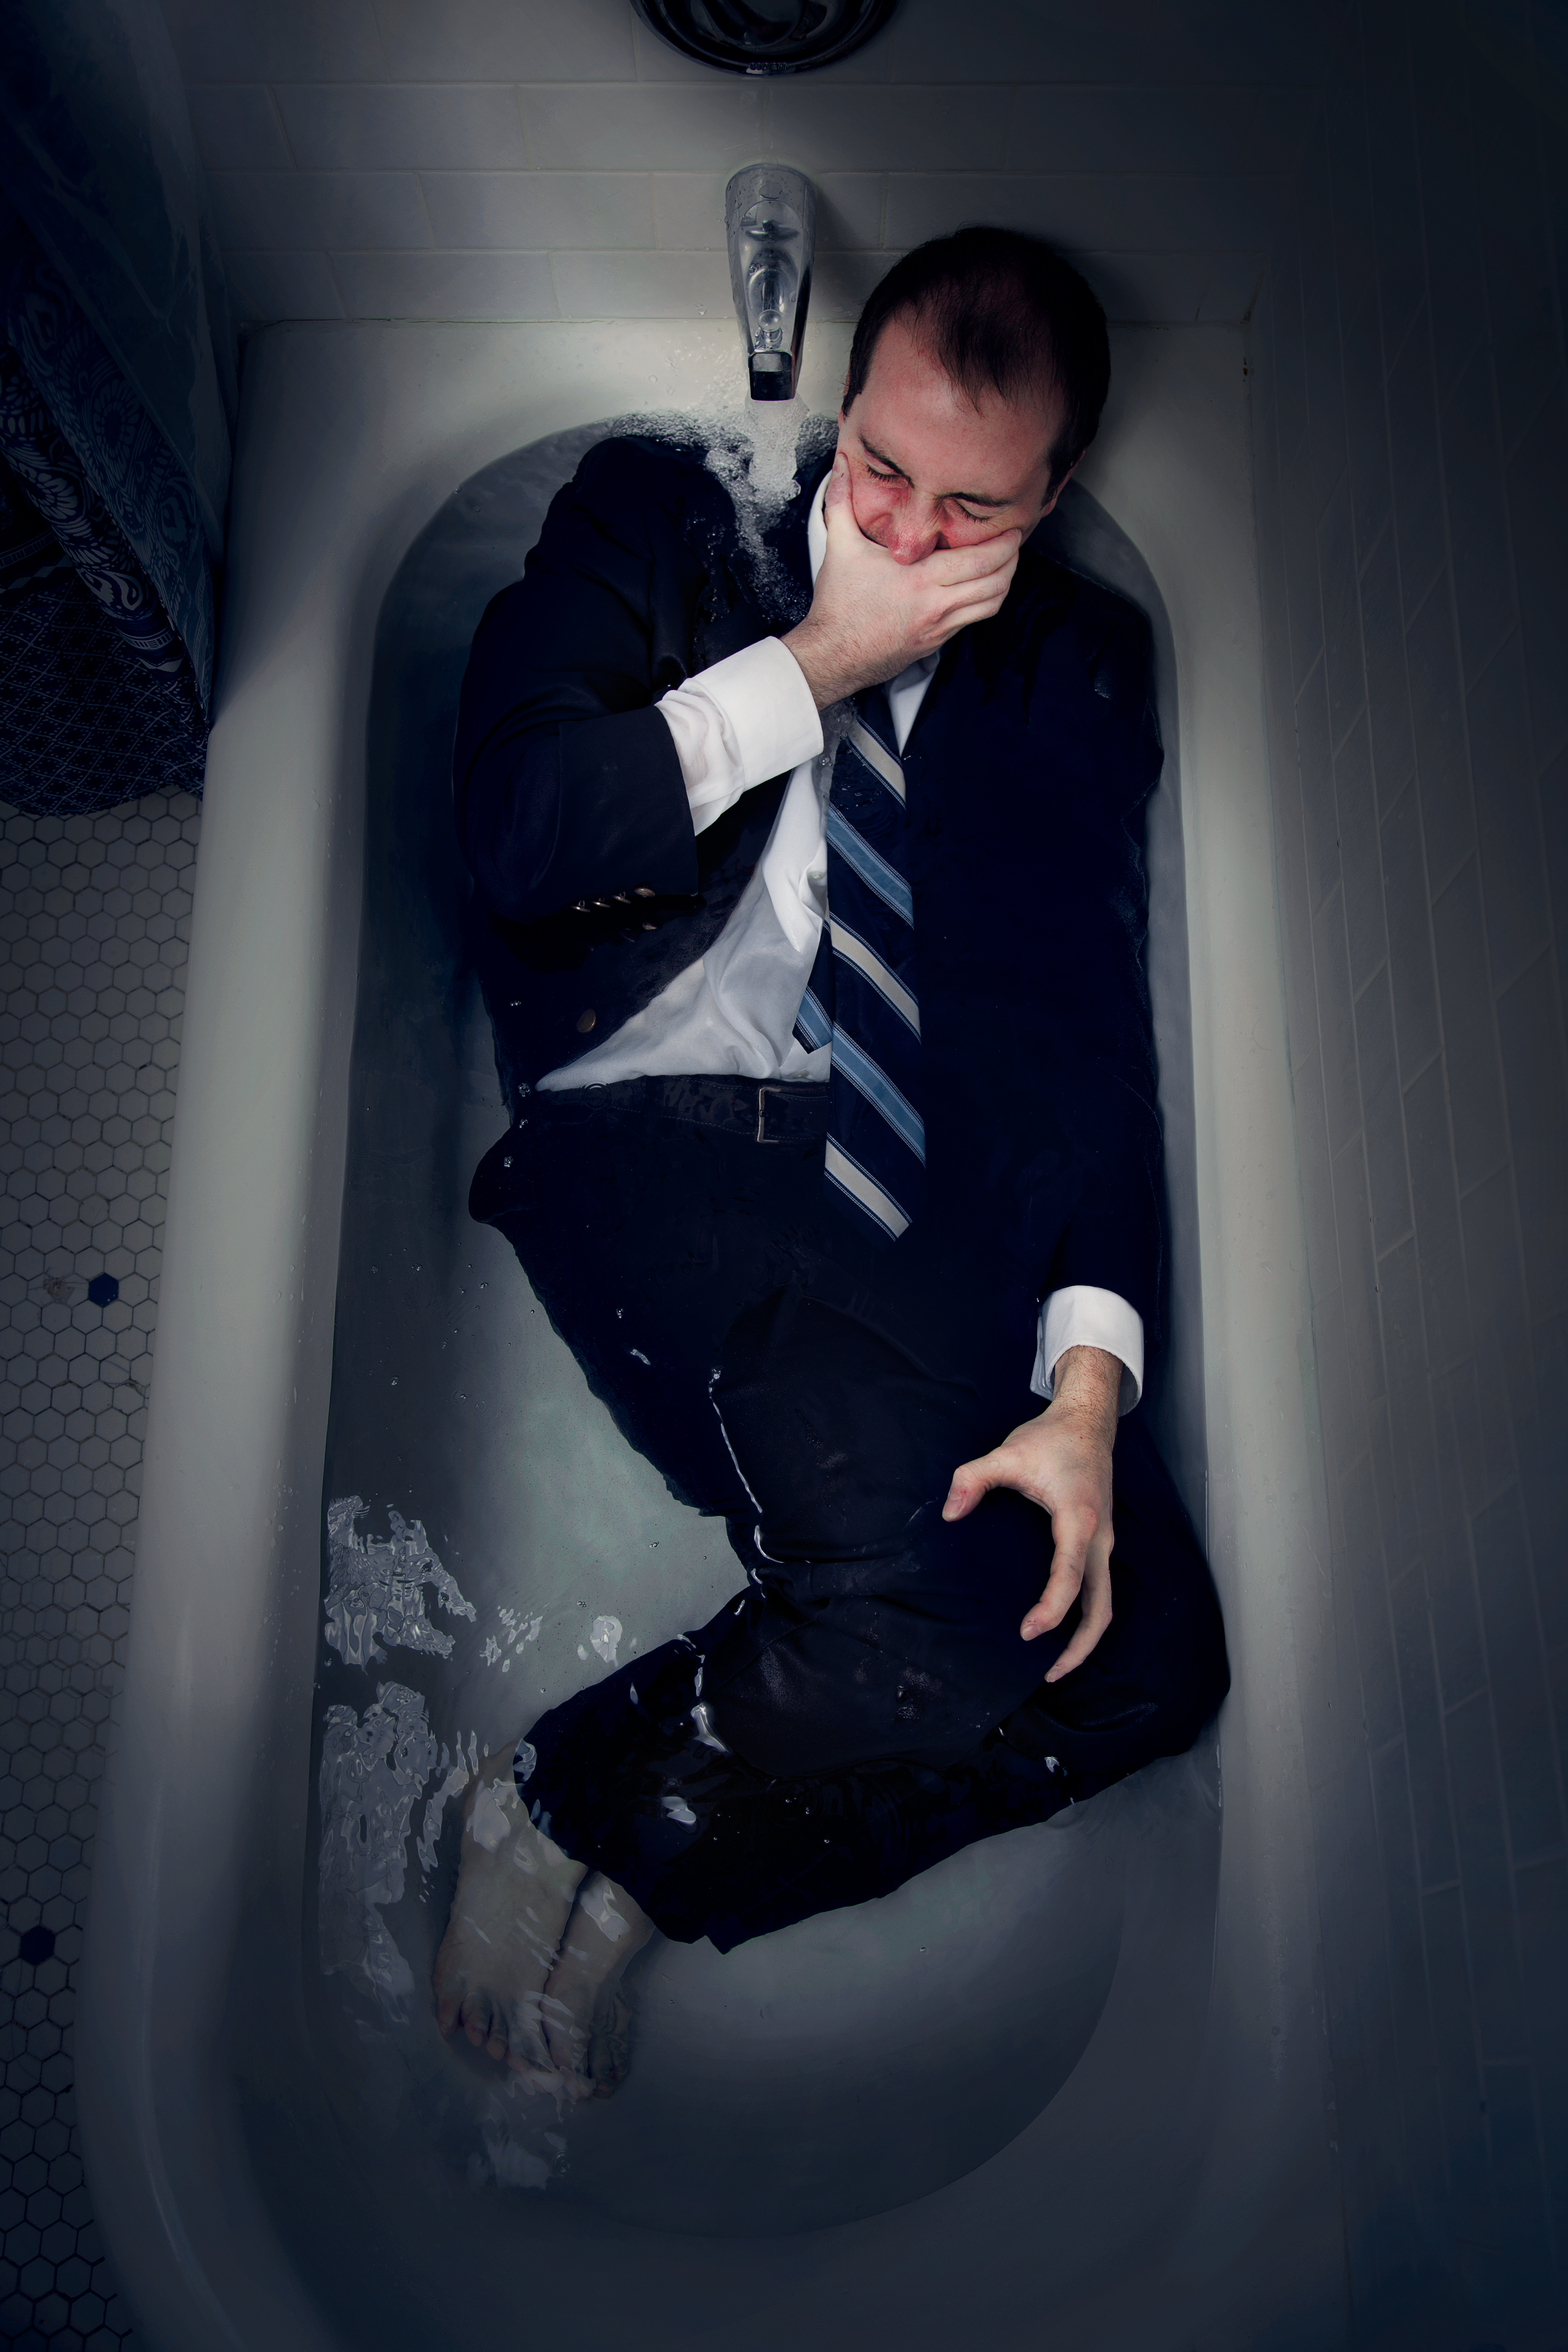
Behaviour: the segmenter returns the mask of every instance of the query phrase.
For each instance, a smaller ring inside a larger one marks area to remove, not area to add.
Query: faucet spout
[[[789,400],[797,389],[810,290],[815,238],[815,189],[804,173],[788,167],[761,164],[746,167],[731,178],[726,189],[725,212],[732,290],[748,365],[750,394],[753,400]]]

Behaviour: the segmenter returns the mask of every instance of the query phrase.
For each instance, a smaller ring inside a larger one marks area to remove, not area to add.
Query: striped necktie
[[[795,1024],[795,1034],[809,1050],[831,1043],[831,1076],[825,1173],[835,1197],[859,1223],[884,1242],[899,1238],[919,1211],[923,1198],[925,1150],[911,890],[908,877],[906,790],[887,694],[879,685],[856,697],[855,714],[836,757],[826,822],[828,912],[813,970]]]

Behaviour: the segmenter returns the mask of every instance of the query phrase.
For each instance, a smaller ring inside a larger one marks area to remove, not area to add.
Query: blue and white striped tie
[[[828,916],[794,1031],[808,1050],[831,1043],[831,1085],[825,1171],[831,1190],[856,1219],[884,1241],[902,1235],[923,1200],[925,1150],[912,906],[906,852],[908,824],[903,774],[885,688],[879,686],[856,698],[856,715],[837,753],[826,819]]]

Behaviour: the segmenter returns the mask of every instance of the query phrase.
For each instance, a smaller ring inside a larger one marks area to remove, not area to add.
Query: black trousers
[[[1121,1422],[1114,1456],[1113,1622],[1088,1661],[1048,1689],[1042,1679],[1079,1621],[1026,1644],[1017,1627],[1046,1583],[1053,1545],[1047,1516],[1012,1492],[995,1491],[964,1521],[940,1518],[952,1472],[1041,1409],[1028,1387],[1039,1299],[1026,1273],[988,1262],[983,1235],[949,1234],[931,1216],[889,1248],[862,1238],[827,1198],[821,1170],[826,1090],[694,1077],[534,1097],[476,1175],[470,1209],[512,1242],[542,1303],[626,1437],[689,1505],[726,1520],[747,1584],[709,1625],[614,1673],[534,1727],[528,1797],[563,1848],[623,1884],[668,1935],[720,1946],[888,1890],[972,1839],[1035,1820],[1193,1740],[1228,1687],[1223,1632],[1207,1564],[1138,1412]]]

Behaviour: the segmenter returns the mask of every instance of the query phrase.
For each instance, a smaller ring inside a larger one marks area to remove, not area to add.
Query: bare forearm
[[[1110,1452],[1113,1445],[1119,1416],[1122,1366],[1119,1358],[1096,1347],[1076,1346],[1066,1349],[1056,1365],[1052,1404],[1047,1410],[1058,1415],[1082,1421],[1087,1431]]]
[[[844,639],[808,617],[779,640],[792,653],[801,669],[818,711],[877,681],[873,672],[861,675],[853,658],[853,649]]]

